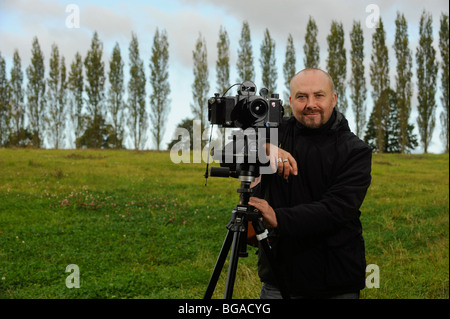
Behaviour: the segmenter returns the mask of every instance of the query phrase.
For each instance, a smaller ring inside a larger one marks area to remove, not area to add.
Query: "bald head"
[[[292,95],[293,86],[293,82],[300,77],[305,74],[311,72],[315,72],[323,74],[328,80],[329,82],[330,87],[329,87],[333,93],[335,92],[333,79],[332,78],[328,73],[323,70],[318,68],[314,68],[310,67],[311,68],[306,68],[300,71],[292,77],[290,84],[290,88],[291,94]]]

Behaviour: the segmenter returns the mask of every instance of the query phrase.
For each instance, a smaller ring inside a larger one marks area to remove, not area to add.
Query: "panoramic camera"
[[[270,98],[268,96],[268,90],[265,88],[260,89],[259,96],[256,95],[256,85],[250,81],[246,81],[239,85],[238,95],[226,97],[217,93],[208,100],[208,120],[213,124],[221,125],[223,127],[235,127],[245,129],[252,127],[257,128],[264,127],[268,128],[277,127],[282,120],[284,111],[278,94],[272,94]]]
[[[208,100],[208,119],[212,125],[216,124],[226,128],[239,128],[233,132],[232,141],[225,145],[224,149],[213,149],[212,154],[214,159],[219,161],[221,168],[211,167],[211,176],[232,177],[238,177],[243,175],[249,175],[258,176],[260,172],[259,168],[263,166],[268,166],[268,159],[262,149],[263,145],[272,137],[271,133],[278,128],[283,119],[284,111],[282,104],[278,94],[271,94],[270,99],[268,89],[262,88],[259,93],[261,95],[256,95],[256,85],[251,81],[243,81],[245,82],[235,84],[221,95],[217,93]],[[237,96],[224,96],[233,87],[239,85]],[[245,165],[239,165],[244,163],[251,166]],[[207,171],[204,176],[207,177]]]

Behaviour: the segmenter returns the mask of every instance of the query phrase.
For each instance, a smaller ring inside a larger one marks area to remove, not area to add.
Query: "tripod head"
[[[213,149],[211,153],[214,160],[220,161],[220,167],[211,167],[210,174],[211,177],[230,177],[237,178],[241,181],[249,181],[251,182],[260,175],[260,167],[267,166],[270,160],[265,155],[265,150],[261,142],[266,140],[266,131],[261,138],[260,134],[255,132],[254,130],[249,129],[245,131],[240,130],[234,131],[232,136],[228,138],[232,139],[231,143],[226,144],[224,149]],[[205,178],[208,178],[208,170],[205,173]]]
[[[220,150],[217,152],[213,152],[213,158],[219,160],[221,167],[211,167],[210,172],[210,176],[215,177],[231,177],[239,179],[241,186],[237,191],[240,195],[239,204],[233,214],[236,213],[238,222],[242,219],[253,224],[262,224],[262,215],[253,206],[249,206],[248,203],[253,191],[250,187],[251,183],[260,175],[260,167],[265,165],[258,156],[266,153],[258,143],[259,134],[250,134],[239,131],[233,137],[233,141],[226,146],[225,150]],[[244,227],[233,227],[235,230],[247,233],[247,225]],[[265,228],[257,227],[261,232],[265,232]],[[233,215],[232,220],[236,220]],[[256,227],[252,227],[254,228],[256,232]]]
[[[255,178],[259,176],[259,166],[250,164],[236,164],[235,166],[215,167],[211,167],[210,174],[211,177],[231,177],[239,179],[241,182],[244,181],[254,182]]]

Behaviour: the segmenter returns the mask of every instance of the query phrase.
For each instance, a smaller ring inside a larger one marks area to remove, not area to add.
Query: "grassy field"
[[[0,298],[202,298],[226,233],[225,227],[238,200],[236,189],[240,186],[236,179],[209,178],[207,187],[203,186],[205,164],[172,164],[168,152],[102,151],[98,150],[48,150],[0,149]],[[361,298],[449,298],[449,155],[373,155],[373,181],[362,208],[362,216],[368,264],[376,264],[380,271],[380,288],[364,289]],[[256,272],[255,248],[249,247],[249,258],[240,258],[233,298],[258,298],[260,285]],[[72,273],[66,271],[66,267],[73,264],[79,267],[80,288],[68,289],[65,281]],[[225,268],[215,292],[214,298],[223,298],[226,273]]]

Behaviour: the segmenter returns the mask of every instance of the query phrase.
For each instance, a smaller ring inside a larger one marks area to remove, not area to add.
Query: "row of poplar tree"
[[[129,48],[129,80],[125,102],[124,64],[118,43],[113,49],[108,76],[109,85],[106,93],[105,86],[106,79],[102,54],[103,47],[96,32],[93,37],[90,49],[84,59],[77,52],[67,75],[64,58],[60,54],[56,45],[52,46],[49,75],[45,78],[44,61],[37,37],[33,41],[31,64],[26,70],[28,81],[26,89],[26,104],[23,87],[23,76],[19,54],[15,51],[9,81],[7,78],[4,61],[0,53],[0,144],[7,146],[22,146],[29,144],[41,148],[45,135],[56,149],[68,138],[65,134],[68,126],[72,127],[76,147],[109,148],[122,148],[125,132],[131,137],[134,149],[142,149],[150,136],[159,150],[170,107],[170,87],[168,79],[169,45],[166,31],[157,29],[154,36],[149,76],[152,92],[149,96],[150,110],[146,108],[146,79],[143,61],[140,57],[137,37],[133,33]],[[364,64],[364,40],[361,22],[354,21],[350,34],[351,48],[349,62],[344,44],[345,35],[342,23],[333,20],[327,37],[328,47],[326,69],[334,79],[339,111],[346,113],[349,103],[354,114],[356,133],[378,152],[409,152],[419,145],[416,137],[413,133],[414,126],[410,121],[413,91],[413,53],[409,46],[407,22],[403,14],[397,12],[394,48],[396,59],[395,85],[391,85],[389,74],[389,58],[383,21],[381,17],[372,36],[371,64],[366,72]],[[421,17],[419,29],[419,43],[415,51],[418,116],[416,120],[421,145],[426,153],[434,131],[437,105],[436,96],[439,69],[441,74],[441,100],[443,108],[440,118],[445,152],[449,152],[449,87],[448,14],[440,14],[439,47],[442,61],[439,65],[433,43],[432,16],[424,11]],[[207,121],[207,99],[211,97],[206,42],[200,33],[193,51],[193,65],[194,81],[192,85],[193,102],[191,106],[193,118],[201,119],[202,127]],[[272,94],[277,92],[278,71],[276,67],[275,42],[266,28],[260,50],[260,60],[262,82]],[[238,82],[255,79],[253,51],[249,24],[244,21],[239,42],[237,65]],[[230,42],[226,29],[221,26],[217,45],[216,76],[217,92],[225,92],[230,86]],[[318,67],[320,62],[319,46],[317,41],[318,27],[311,16],[307,24],[303,48],[303,63],[305,67]],[[289,34],[286,47],[283,74],[285,87],[284,100],[288,101],[290,80],[296,72],[296,53],[293,36]],[[373,109],[367,119],[367,93],[366,74],[369,71]],[[184,119],[180,125],[192,132],[192,119]],[[351,79],[346,78],[348,61],[351,69]],[[346,89],[349,85],[351,104],[347,99]],[[286,113],[291,112],[286,102]],[[25,115],[29,124],[25,128]]]
[[[168,67],[169,57],[167,31],[157,29],[153,38],[152,55],[149,63],[152,92],[149,97],[151,111],[146,110],[146,80],[144,62],[140,56],[137,36],[133,32],[129,48],[129,80],[125,89],[124,76],[124,63],[118,43],[114,46],[109,64],[109,72],[105,75],[105,65],[102,59],[103,47],[97,32],[94,33],[89,50],[84,60],[78,51],[67,73],[65,59],[59,52],[58,45],[52,44],[48,76],[45,76],[44,58],[37,37],[33,38],[31,64],[26,68],[27,86],[23,89],[23,74],[19,52],[15,49],[9,81],[7,80],[4,59],[0,56],[0,146],[25,146],[42,147],[45,137],[52,148],[61,148],[68,139],[74,140],[76,148],[124,148],[125,131],[129,135],[135,149],[144,149],[150,133],[158,149],[161,143],[165,124],[170,108],[168,97],[170,93]],[[73,136],[66,136],[69,127],[73,132]],[[109,79],[109,85],[106,92],[105,81]],[[27,126],[25,118],[29,121]]]
[[[397,62],[396,67],[395,85],[391,85],[389,68],[390,64],[384,25],[381,16],[372,37],[371,63],[368,69],[371,87],[371,96],[374,104],[370,115],[367,119],[367,95],[366,72],[364,62],[365,54],[363,30],[359,21],[354,21],[349,35],[351,43],[350,62],[345,47],[345,35],[342,22],[332,21],[330,31],[327,37],[328,53],[326,60],[326,70],[333,78],[338,98],[338,109],[345,114],[349,104],[345,88],[350,87],[351,108],[354,114],[356,134],[363,139],[377,152],[394,152],[407,153],[418,146],[417,138],[413,132],[414,126],[410,121],[414,87],[413,68],[413,51],[409,48],[408,25],[404,15],[398,11],[395,23],[395,41],[393,45]],[[419,34],[419,44],[415,51],[417,85],[418,111],[417,123],[420,144],[426,154],[430,144],[435,126],[437,105],[436,94],[439,68],[441,72],[441,99],[443,110],[440,116],[442,130],[440,135],[444,145],[445,153],[449,151],[449,27],[448,14],[442,13],[440,19],[439,45],[441,57],[440,69],[433,41],[432,16],[424,10],[420,19]],[[194,70],[195,80],[192,86],[194,99],[193,112],[195,118],[201,118],[203,124],[209,91],[206,41],[199,36],[194,53]],[[275,93],[277,89],[278,72],[276,67],[275,42],[266,28],[260,50],[260,63],[263,83],[271,93]],[[255,74],[249,25],[244,22],[239,43],[237,67],[238,82],[247,79],[253,79]],[[229,42],[226,30],[221,28],[217,45],[218,55],[216,66],[218,92],[224,92],[229,86]],[[305,67],[320,67],[320,49],[317,39],[318,29],[314,19],[310,17],[307,24],[303,48],[303,63]],[[290,79],[296,74],[296,53],[293,37],[289,34],[286,47],[283,68],[285,113],[290,113],[288,100]],[[185,119],[180,125],[189,130],[192,119]],[[351,76],[347,79],[347,66],[349,61]]]

